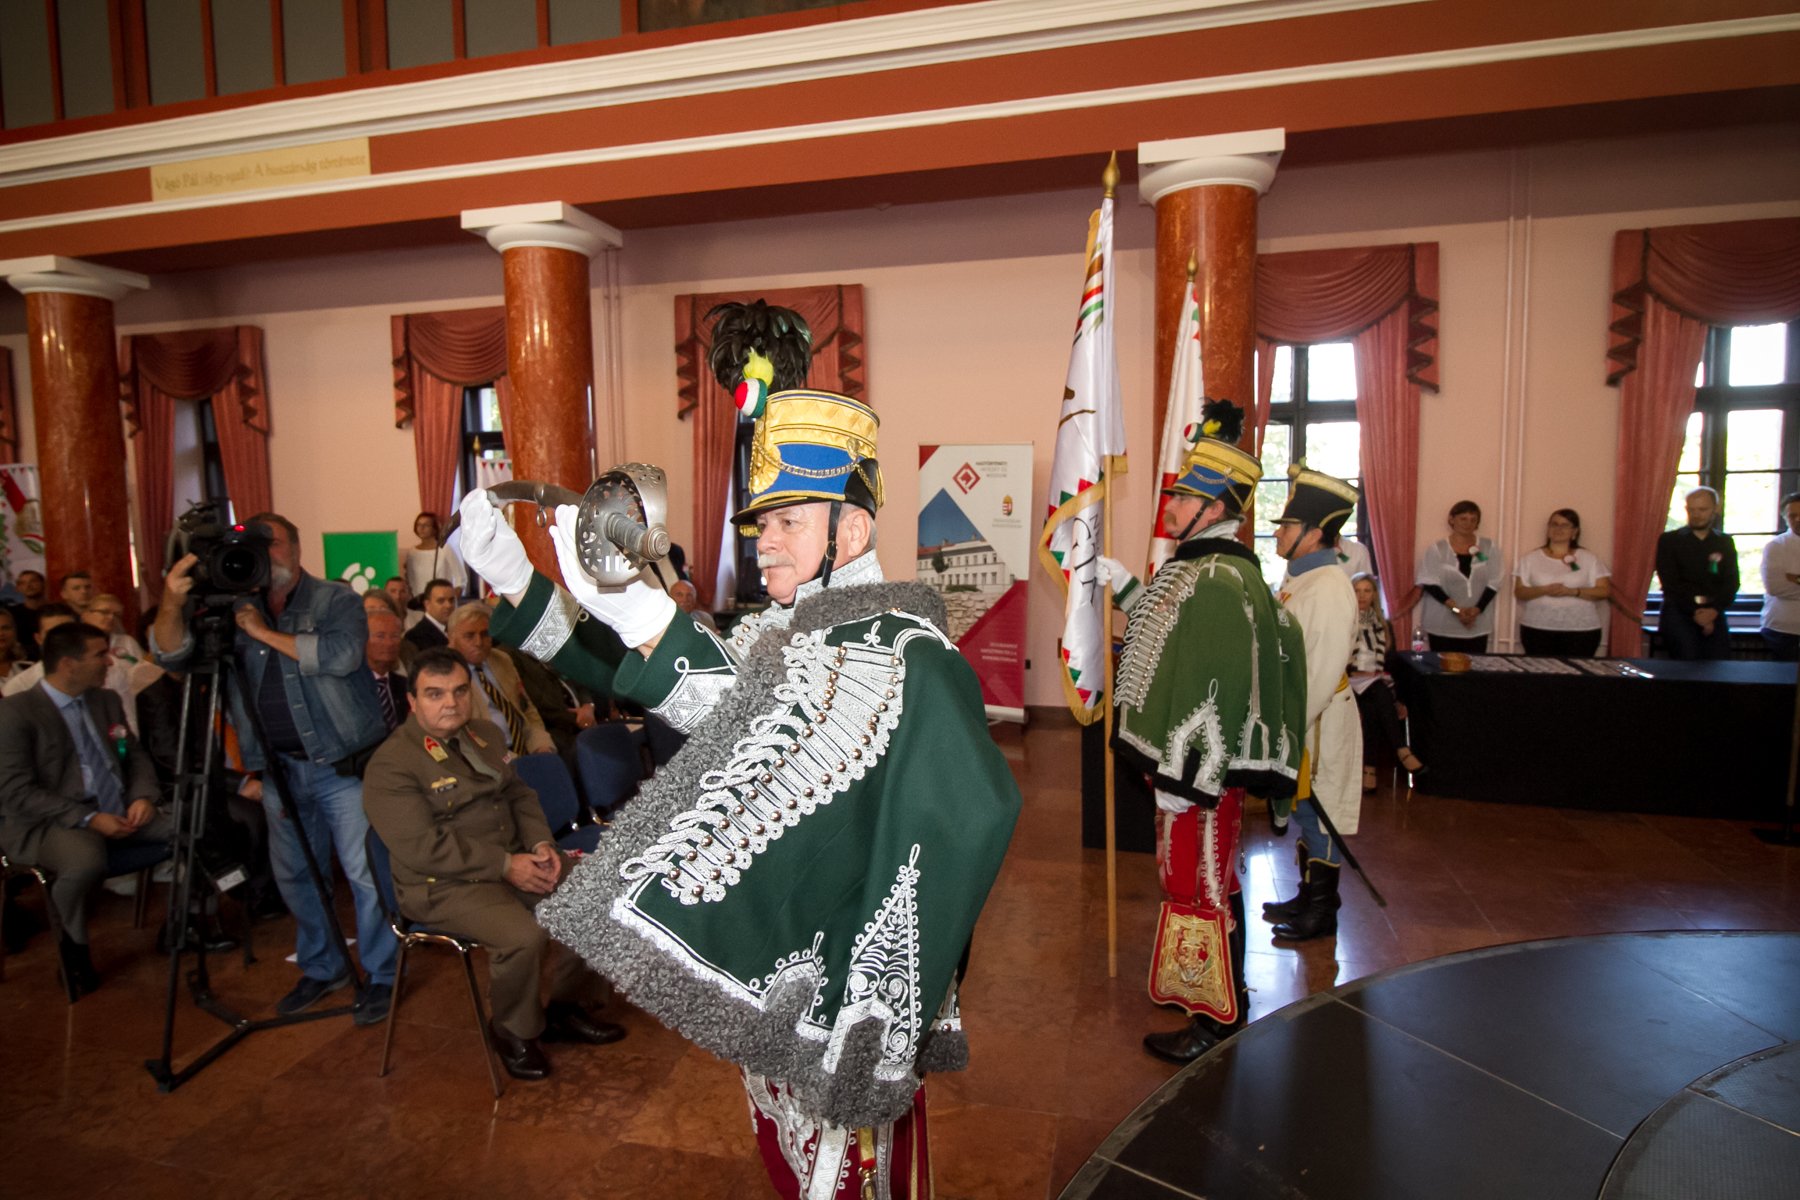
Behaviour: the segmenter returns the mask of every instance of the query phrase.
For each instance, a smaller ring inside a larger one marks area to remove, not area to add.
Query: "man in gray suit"
[[[80,622],[63,625],[45,635],[43,650],[44,678],[38,686],[0,701],[0,847],[15,864],[40,866],[53,876],[51,895],[63,928],[61,951],[71,989],[90,992],[99,984],[88,950],[87,910],[90,893],[106,873],[108,842],[171,840],[173,823],[155,807],[159,790],[153,762],[129,730],[119,697],[102,686],[112,661],[107,634]]]

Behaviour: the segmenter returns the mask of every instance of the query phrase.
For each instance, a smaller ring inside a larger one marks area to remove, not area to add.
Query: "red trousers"
[[[784,1200],[861,1200],[865,1171],[873,1177],[875,1200],[929,1200],[933,1196],[928,1150],[925,1088],[916,1093],[910,1112],[894,1122],[863,1131],[828,1125],[800,1111],[785,1083],[748,1073],[744,1077],[758,1146],[776,1193]]]

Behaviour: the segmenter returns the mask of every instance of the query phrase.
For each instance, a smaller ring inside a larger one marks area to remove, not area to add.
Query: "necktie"
[[[94,795],[99,811],[120,816],[124,813],[121,785],[109,759],[107,750],[94,730],[84,698],[77,698],[72,705],[76,718],[75,725],[78,731],[78,751],[89,791]]]
[[[508,735],[510,748],[516,756],[528,753],[525,735],[525,721],[518,708],[506,697],[493,680],[488,669],[485,665],[477,670],[477,678],[481,688],[490,702],[501,714]]]
[[[387,731],[391,733],[400,723],[392,697],[392,693],[388,677],[380,675],[377,679],[377,691]]]

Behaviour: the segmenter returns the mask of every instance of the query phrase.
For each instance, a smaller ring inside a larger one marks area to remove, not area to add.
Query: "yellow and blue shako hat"
[[[1231,400],[1207,400],[1203,402],[1201,421],[1187,426],[1183,433],[1190,447],[1180,472],[1172,483],[1162,489],[1164,496],[1195,496],[1212,501],[1230,493],[1240,510],[1247,509],[1263,471],[1260,460],[1237,444],[1243,429],[1243,410]]]
[[[1356,507],[1360,494],[1357,488],[1346,481],[1305,467],[1303,462],[1289,466],[1290,491],[1285,509],[1275,524],[1296,523],[1321,529],[1327,545],[1334,544],[1343,526]]]
[[[786,505],[816,501],[853,503],[874,515],[884,498],[877,454],[878,417],[868,404],[842,394],[796,387],[758,397],[752,389],[742,411],[756,421],[750,452],[749,475],[750,501],[732,519],[754,537],[753,520],[757,514]]]

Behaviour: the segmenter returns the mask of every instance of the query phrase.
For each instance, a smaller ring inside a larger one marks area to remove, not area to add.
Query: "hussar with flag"
[[[1168,400],[1158,455],[1159,501],[1149,544],[1147,580],[1174,554],[1178,542],[1164,531],[1163,510],[1169,499],[1168,491],[1186,468],[1186,458],[1203,421],[1204,391],[1202,365],[1200,306],[1196,281],[1198,261],[1190,255],[1184,299],[1177,328]]]
[[[1085,275],[1057,430],[1045,524],[1039,542],[1040,562],[1064,590],[1064,615],[1059,644],[1064,694],[1077,721],[1085,725],[1104,718],[1109,749],[1105,778],[1109,965],[1116,975],[1116,883],[1111,758],[1111,594],[1097,570],[1099,556],[1111,554],[1110,507],[1107,494],[1111,479],[1125,470],[1123,422],[1115,347],[1113,208],[1119,173],[1115,154],[1103,172],[1104,197],[1090,219]]]

